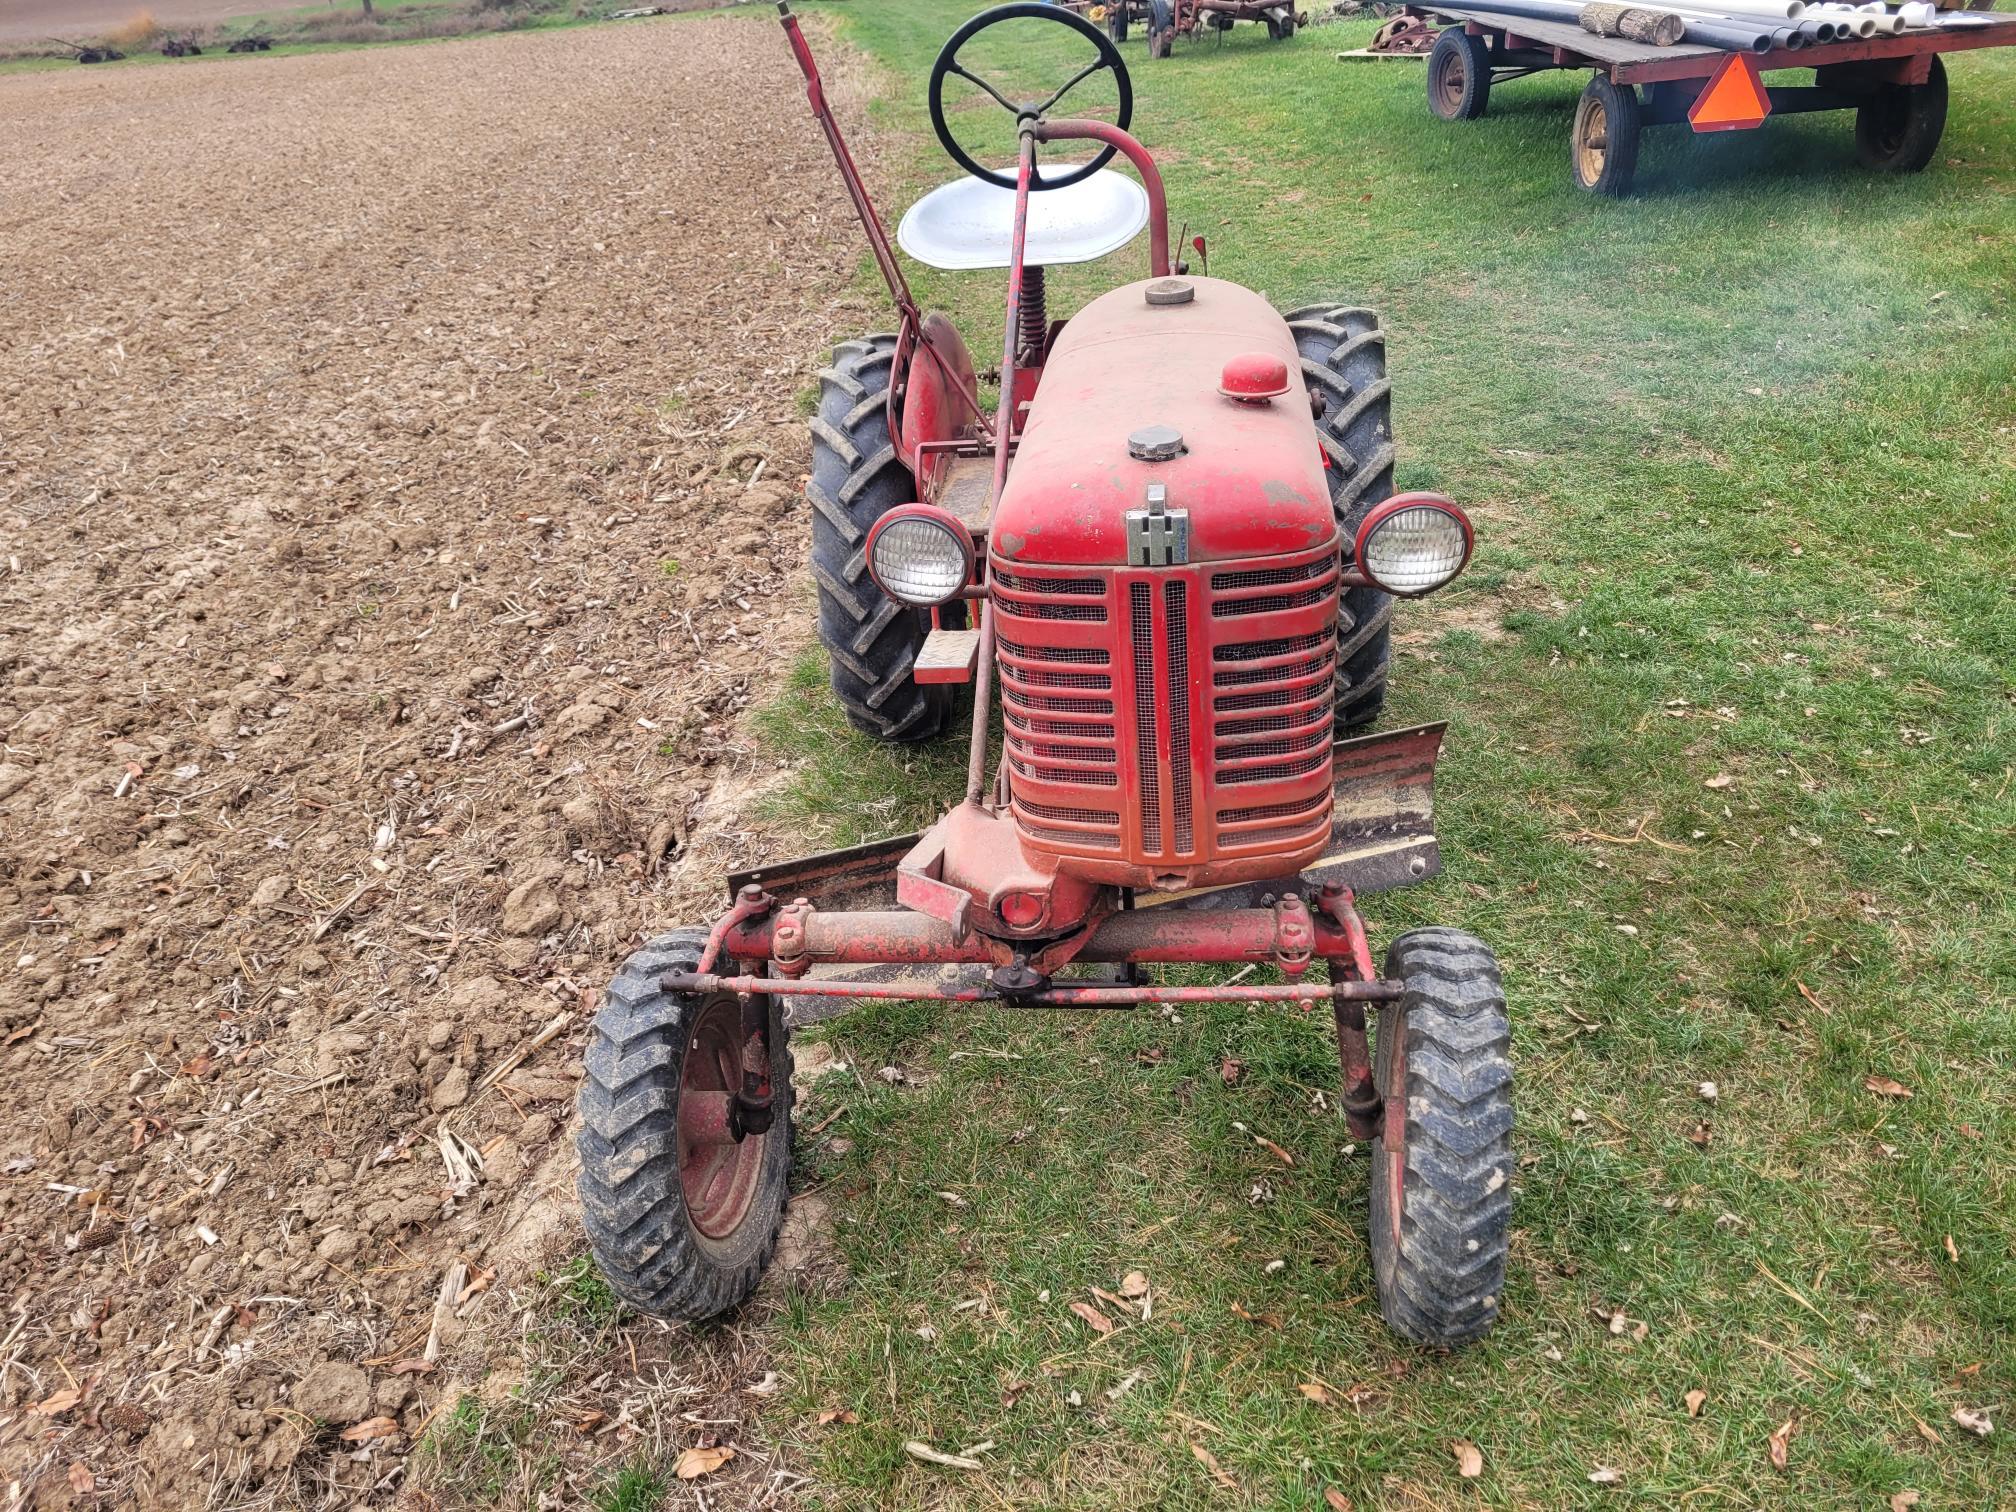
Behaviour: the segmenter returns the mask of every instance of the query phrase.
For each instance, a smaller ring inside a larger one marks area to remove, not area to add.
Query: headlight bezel
[[[1466,568],[1474,550],[1474,530],[1466,513],[1448,497],[1425,491],[1414,491],[1396,495],[1373,507],[1358,526],[1353,545],[1353,560],[1359,574],[1370,584],[1396,597],[1417,598],[1438,591],[1454,581]],[[1404,580],[1390,581],[1374,571],[1367,550],[1382,527],[1390,527],[1398,517],[1414,510],[1427,510],[1448,518],[1460,533],[1461,551],[1454,567],[1444,576],[1422,587]]]
[[[970,527],[946,509],[918,502],[891,508],[873,524],[862,547],[871,581],[890,599],[911,608],[934,608],[963,597],[974,580],[975,554]],[[915,527],[920,524],[939,532],[948,540],[957,556],[957,581],[937,597],[898,591],[885,576],[878,558],[878,547],[887,539],[890,531]]]

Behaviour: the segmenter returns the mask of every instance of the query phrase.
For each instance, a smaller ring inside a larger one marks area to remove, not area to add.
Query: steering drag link
[[[660,984],[670,993],[704,995],[719,993],[771,995],[807,994],[840,998],[926,1000],[959,1003],[1011,1003],[1016,1006],[1098,1008],[1131,1008],[1142,1003],[1396,1001],[1404,995],[1404,984],[1397,981],[1304,982],[1274,985],[1052,985],[1034,992],[1006,994],[990,984],[954,989],[923,981],[860,982],[801,978],[774,978],[674,972],[664,975]]]

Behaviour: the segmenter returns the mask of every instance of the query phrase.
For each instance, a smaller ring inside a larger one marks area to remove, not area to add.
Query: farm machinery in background
[[[1070,7],[1105,27],[1114,42],[1125,42],[1136,23],[1146,31],[1150,58],[1168,58],[1177,37],[1192,40],[1207,32],[1219,39],[1237,23],[1243,21],[1264,24],[1271,40],[1282,41],[1292,37],[1298,26],[1307,25],[1307,16],[1281,0],[1096,0]]]
[[[896,308],[896,330],[838,344],[811,424],[810,557],[836,697],[858,729],[893,743],[937,736],[961,684],[973,689],[965,791],[927,832],[732,874],[719,918],[654,938],[616,972],[592,1028],[580,1098],[579,1188],[591,1249],[617,1294],[646,1313],[697,1320],[746,1299],[772,1257],[788,1194],[793,1108],[787,1003],[889,999],[1046,1009],[1210,1002],[1331,1009],[1341,1066],[1343,1124],[1370,1145],[1370,1256],[1384,1318],[1407,1338],[1446,1347],[1480,1338],[1499,1315],[1514,1174],[1509,1027],[1496,959],[1481,939],[1441,926],[1407,931],[1376,961],[1357,896],[1435,877],[1434,774],[1443,725],[1361,734],[1384,701],[1393,600],[1442,588],[1468,564],[1474,535],[1463,510],[1434,493],[1395,493],[1383,333],[1372,311],[1344,304],[1279,313],[1253,290],[1190,270],[1171,236],[1159,169],[1132,134],[1128,71],[1110,34],[1067,9],[1027,0],[980,13],[953,32],[930,71],[930,121],[964,174],[910,207],[896,242],[937,268],[1007,270],[999,367],[984,375],[948,318],[920,310],[836,123],[797,18],[778,6],[812,106]],[[1044,270],[1116,254],[1148,230],[1147,276],[1113,287],[1064,320],[1048,310]],[[987,44],[1020,79],[1057,57],[1061,87],[1017,100],[988,77]],[[1157,980],[1167,967],[1269,969],[1273,979],[1221,983]],[[991,145],[962,142],[952,124],[997,126]],[[1110,81],[1112,121],[1081,113]],[[1092,149],[1089,160],[1050,158],[1053,143]],[[1066,43],[1091,55],[1075,75],[1061,59]],[[1119,153],[1139,180],[1105,167]]]

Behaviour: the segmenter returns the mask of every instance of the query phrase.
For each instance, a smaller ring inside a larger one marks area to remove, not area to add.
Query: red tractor
[[[1193,0],[1095,0],[1085,11],[1093,20],[1102,20],[1114,42],[1126,41],[1132,21],[1145,26],[1151,59],[1169,57],[1175,38],[1193,39],[1208,30],[1219,39],[1240,20],[1264,24],[1271,40],[1286,41],[1307,18],[1298,13],[1290,0]]]
[[[1432,493],[1394,494],[1382,334],[1371,311],[1325,307],[1280,314],[1249,289],[1172,264],[1163,186],[1151,155],[1128,132],[1132,91],[1114,42],[1082,16],[1027,0],[980,13],[949,38],[930,76],[933,128],[968,176],[932,192],[903,218],[900,244],[936,267],[1007,267],[1007,300],[999,371],[983,375],[946,317],[920,312],[832,115],[798,21],[779,5],[808,93],[899,313],[896,332],[841,343],[823,377],[808,495],[821,624],[837,696],[858,728],[893,742],[936,735],[959,683],[974,689],[966,793],[928,832],[736,874],[717,922],[659,937],[624,964],[595,1022],[581,1097],[580,1190],[594,1253],[618,1295],[650,1314],[698,1320],[743,1301],[771,1258],[787,1197],[793,1105],[786,1002],[879,998],[1080,1009],[1223,1000],[1333,1007],[1349,1131],[1371,1143],[1371,1258],[1385,1319],[1408,1338],[1448,1347],[1479,1338],[1497,1318],[1505,1269],[1513,1163],[1508,1021],[1496,960],[1484,942],[1449,928],[1411,930],[1376,961],[1353,897],[1437,874],[1432,782],[1443,726],[1344,736],[1374,718],[1384,697],[1391,597],[1431,593],[1463,570],[1474,540],[1464,512]],[[1055,57],[1060,26],[1091,59],[1054,94],[1018,103],[961,60],[979,38],[1012,22],[1039,23]],[[1146,226],[1150,273],[1053,322],[1044,303],[1044,267],[1109,255]],[[1007,111],[1013,168],[986,167],[948,126],[947,82],[956,78]],[[1213,987],[1154,980],[1162,965],[1271,966],[1279,980]],[[1116,97],[1114,121],[1056,116],[1061,98],[1099,74]],[[1090,161],[1038,163],[1055,143],[1092,143]],[[1140,180],[1105,169],[1118,152]],[[1003,750],[989,739],[998,696]]]

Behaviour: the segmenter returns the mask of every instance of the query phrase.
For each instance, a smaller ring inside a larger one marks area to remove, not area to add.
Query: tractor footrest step
[[[918,684],[956,684],[971,682],[977,663],[980,633],[977,629],[953,629],[935,628],[929,632],[913,664],[913,677]]]

